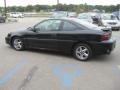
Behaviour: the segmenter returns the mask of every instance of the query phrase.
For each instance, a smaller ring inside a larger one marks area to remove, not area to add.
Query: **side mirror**
[[[36,32],[36,31],[34,27],[28,27],[27,29],[31,31]]]
[[[40,28],[38,28],[34,27],[33,30],[35,32],[40,31]]]

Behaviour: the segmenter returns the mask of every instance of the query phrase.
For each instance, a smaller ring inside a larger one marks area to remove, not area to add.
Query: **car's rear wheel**
[[[73,53],[75,58],[79,60],[84,61],[88,60],[92,55],[92,51],[89,45],[85,44],[77,44],[74,48]]]
[[[13,48],[18,51],[20,51],[24,49],[24,44],[21,38],[17,37],[15,37],[14,39],[13,37],[12,44]]]

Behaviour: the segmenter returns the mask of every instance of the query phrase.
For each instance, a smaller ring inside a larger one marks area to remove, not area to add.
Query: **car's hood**
[[[14,32],[10,32],[10,34],[15,35],[22,35],[28,32],[30,30],[26,29],[20,29],[16,30]]]

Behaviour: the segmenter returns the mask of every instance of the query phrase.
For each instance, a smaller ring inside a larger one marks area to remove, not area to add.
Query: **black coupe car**
[[[65,18],[63,19],[50,19],[44,20],[37,24],[33,27],[27,28],[26,30],[22,31],[9,33],[5,39],[6,39],[6,43],[12,46],[14,49],[19,51],[28,48],[47,49],[51,50],[55,50],[59,51],[68,52],[72,53],[75,57],[76,58],[83,61],[89,59],[92,55],[97,54],[105,54],[110,53],[115,48],[116,40],[113,40],[111,36],[112,34],[111,29],[109,28],[105,28],[99,27],[95,25],[82,21],[78,19],[72,18]]]

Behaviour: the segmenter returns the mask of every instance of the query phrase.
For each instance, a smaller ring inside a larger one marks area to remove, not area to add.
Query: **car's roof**
[[[84,22],[86,22],[77,18],[73,18],[65,17],[62,18],[54,18],[44,19],[47,20],[64,20],[76,22],[76,21],[80,21],[81,23]]]
[[[87,27],[91,28],[94,28],[99,27],[91,23],[81,20],[77,18],[61,18],[59,19],[47,19],[50,20],[65,20],[74,22],[79,24],[83,26],[89,28]]]
[[[65,17],[61,18],[50,18],[45,20],[66,20],[71,21],[80,20],[76,18],[72,18]]]

